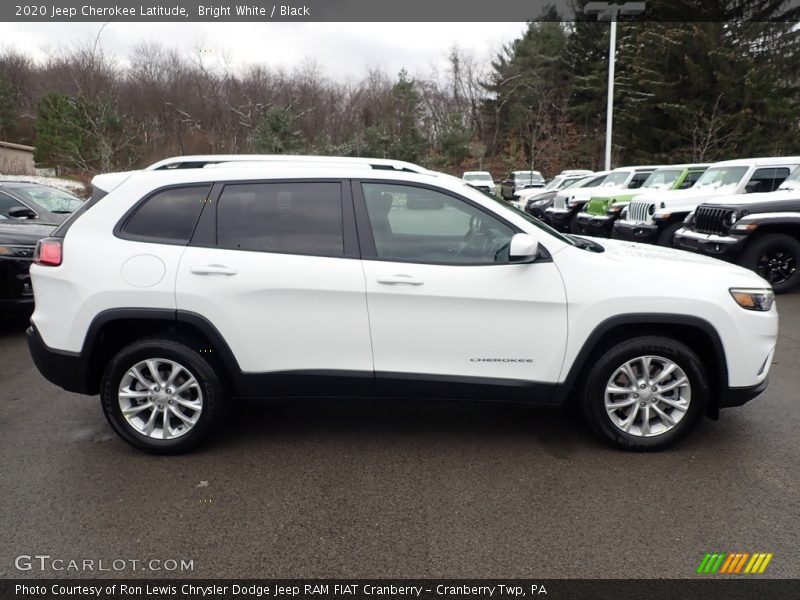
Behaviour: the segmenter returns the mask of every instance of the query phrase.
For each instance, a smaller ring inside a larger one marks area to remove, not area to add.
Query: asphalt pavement
[[[800,293],[779,297],[781,336],[768,391],[742,408],[724,410],[718,423],[705,419],[693,434],[673,449],[653,454],[628,453],[609,448],[569,412],[539,410],[524,406],[445,402],[303,401],[238,405],[216,441],[191,454],[177,457],[155,457],[133,450],[115,436],[103,418],[98,399],[69,394],[43,380],[31,362],[24,339],[24,324],[0,325],[0,577],[238,577],[557,578],[561,577],[690,578],[706,552],[767,552],[775,554],[763,577],[800,578]],[[70,561],[94,560],[89,571],[72,570]],[[166,572],[174,562],[191,561],[191,569]],[[49,559],[16,558],[46,554]]]

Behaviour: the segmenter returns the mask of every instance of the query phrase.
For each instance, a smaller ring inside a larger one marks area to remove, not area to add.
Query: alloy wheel
[[[651,437],[663,434],[673,429],[686,416],[691,400],[691,385],[688,377],[678,364],[664,357],[648,355],[635,358],[624,363],[616,369],[607,383],[605,393],[605,409],[612,423],[619,429],[629,435],[640,437]]]
[[[118,391],[118,402],[123,417],[132,428],[140,434],[151,438],[167,440],[183,436],[197,424],[203,409],[203,395],[196,377],[184,366],[172,360],[161,358],[154,358],[141,361],[132,366],[123,376]]]

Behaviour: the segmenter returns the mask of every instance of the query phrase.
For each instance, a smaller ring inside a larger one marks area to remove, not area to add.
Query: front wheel
[[[743,253],[739,265],[754,271],[770,283],[776,294],[785,293],[800,285],[800,272],[797,268],[800,257],[800,242],[794,237],[784,234],[767,234],[750,243]]]
[[[155,454],[176,454],[188,451],[207,439],[223,417],[226,404],[221,380],[211,365],[187,345],[171,339],[142,339],[118,351],[106,368],[101,384],[101,403],[108,422],[122,439],[138,449]]]
[[[688,433],[705,411],[709,395],[709,390],[706,372],[698,356],[685,345],[672,339],[659,336],[644,336],[616,344],[603,353],[589,373],[583,392],[582,402],[583,412],[593,430],[617,447],[633,450],[659,450],[667,447]]]

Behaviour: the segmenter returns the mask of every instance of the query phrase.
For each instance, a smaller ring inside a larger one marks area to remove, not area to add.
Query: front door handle
[[[190,272],[197,275],[221,275],[232,276],[238,273],[237,269],[217,264],[211,264],[213,265],[194,266],[190,268]]]
[[[378,283],[387,285],[404,284],[416,286],[423,285],[423,281],[407,274],[396,274],[394,275],[389,275],[381,276],[376,279]]]

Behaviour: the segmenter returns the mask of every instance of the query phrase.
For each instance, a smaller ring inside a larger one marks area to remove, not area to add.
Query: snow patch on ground
[[[80,198],[86,198],[86,191],[85,187],[82,183],[72,180],[55,177],[20,175],[5,175],[0,173],[0,181],[21,181],[41,184],[53,187],[72,194]]]

